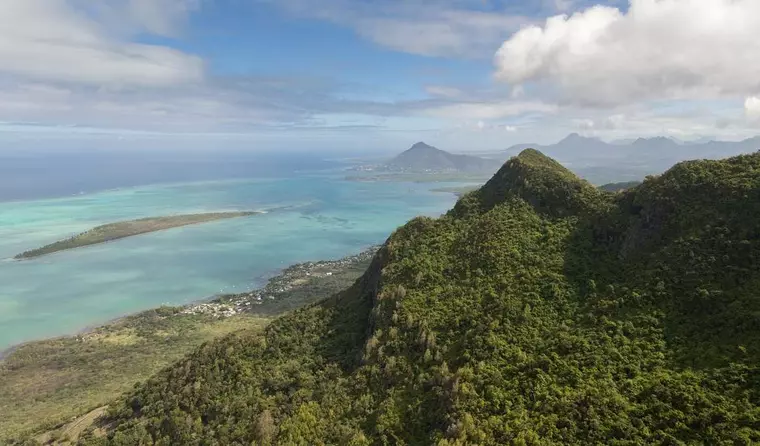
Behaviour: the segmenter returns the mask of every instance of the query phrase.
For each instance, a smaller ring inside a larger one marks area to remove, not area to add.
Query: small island
[[[184,226],[210,222],[218,220],[251,216],[261,212],[226,212],[191,214],[145,218],[134,220],[111,223],[99,226],[67,239],[58,241],[51,244],[16,255],[13,259],[20,260],[30,259],[62,251],[107,242],[123,238]]]

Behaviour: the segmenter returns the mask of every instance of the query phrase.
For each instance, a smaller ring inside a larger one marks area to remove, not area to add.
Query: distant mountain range
[[[489,155],[495,159],[505,159],[518,154],[526,148],[534,148],[559,161],[564,165],[571,168],[583,177],[596,184],[640,179],[647,175],[660,173],[675,163],[688,159],[717,159],[740,154],[754,152],[760,149],[760,136],[737,142],[711,141],[684,142],[665,137],[643,138],[632,140],[605,142],[598,138],[586,137],[573,133],[557,143],[550,145],[523,143],[515,145],[503,151]]]
[[[454,154],[437,148],[423,142],[419,142],[384,164],[372,166],[371,171],[430,173],[441,173],[492,174],[508,159],[529,148],[537,149],[577,172],[580,176],[596,185],[604,185],[608,183],[628,183],[642,180],[646,175],[659,174],[674,164],[689,159],[718,159],[753,152],[760,150],[760,136],[736,142],[707,140],[687,142],[665,137],[642,138],[607,142],[597,138],[585,137],[574,132],[555,144],[545,145],[533,143],[523,143],[514,145],[505,150],[494,152],[482,152],[475,155]]]
[[[510,147],[503,152],[506,156],[513,156],[528,148],[534,148],[539,149],[543,152],[561,158],[586,158],[605,159],[625,157],[656,156],[682,156],[690,158],[711,158],[715,156],[724,157],[731,154],[760,150],[760,136],[737,142],[721,141],[681,142],[665,137],[642,138],[624,141],[617,141],[609,143],[597,138],[582,136],[574,132],[554,145],[527,144],[521,143]]]
[[[501,163],[491,159],[487,159],[469,155],[462,155],[454,154],[438,149],[423,142],[418,142],[411,147],[388,162],[384,167],[389,170],[419,172],[430,171],[441,172],[492,173],[499,169]]]

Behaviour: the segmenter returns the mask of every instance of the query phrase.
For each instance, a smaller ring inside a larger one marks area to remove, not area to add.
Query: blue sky
[[[574,131],[607,139],[662,135],[685,139],[711,136],[733,140],[754,135],[760,126],[760,46],[754,32],[760,27],[760,2],[749,0],[501,0],[111,0],[5,0],[0,8],[0,150],[23,150],[30,147],[161,148],[195,148],[399,150],[420,139],[453,151],[500,149],[519,142],[550,143]]]

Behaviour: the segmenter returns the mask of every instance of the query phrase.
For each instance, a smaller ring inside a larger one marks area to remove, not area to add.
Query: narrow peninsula
[[[17,255],[13,259],[20,260],[30,259],[62,251],[102,243],[124,238],[178,227],[205,223],[218,220],[251,216],[261,212],[225,212],[190,214],[170,216],[152,217],[101,225],[67,239],[58,241]]]

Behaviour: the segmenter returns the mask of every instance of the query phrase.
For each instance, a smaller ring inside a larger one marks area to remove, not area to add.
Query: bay
[[[417,215],[437,216],[448,210],[457,199],[452,194],[432,192],[436,188],[458,185],[454,183],[431,183],[357,182],[345,181],[343,173],[326,171],[266,177],[145,185],[66,197],[2,202],[0,206],[0,350],[21,342],[73,333],[124,315],[162,305],[181,305],[218,294],[240,291],[257,287],[282,268],[297,262],[344,257],[385,240],[395,228]],[[16,254],[75,234],[101,224],[151,216],[236,210],[263,210],[265,214],[167,230],[54,254],[26,261],[10,260]]]

